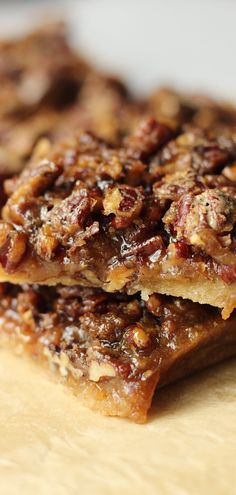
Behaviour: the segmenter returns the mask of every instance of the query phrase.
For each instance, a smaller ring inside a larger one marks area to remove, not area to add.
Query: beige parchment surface
[[[33,363],[0,350],[0,494],[5,495],[91,495],[139,495],[143,494],[178,495],[236,494],[236,361],[231,361],[164,389],[157,394],[147,425],[137,425],[125,420],[103,417],[84,408],[66,387],[51,380],[47,374]]]

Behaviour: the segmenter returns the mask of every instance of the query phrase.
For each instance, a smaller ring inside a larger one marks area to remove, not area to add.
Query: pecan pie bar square
[[[164,296],[152,295],[145,304],[138,296],[128,296],[124,294],[108,294],[103,291],[78,287],[57,287],[29,286],[19,287],[2,283],[0,306],[0,345],[31,356],[38,363],[51,370],[73,389],[84,404],[107,415],[127,417],[137,422],[145,422],[155,389],[199,369],[204,368],[236,353],[235,313],[226,321],[222,320],[218,309],[180,299]]]
[[[141,123],[136,131],[124,139],[121,146],[112,146],[89,133],[80,132],[67,140],[46,148],[40,156],[34,155],[19,176],[4,183],[8,200],[2,211],[2,220],[0,224],[0,278],[2,282],[76,285],[99,287],[108,292],[124,291],[130,295],[141,290],[144,299],[155,292],[186,298],[202,304],[209,304],[223,309],[223,317],[227,318],[236,305],[236,198],[235,164],[236,152],[234,137],[214,137],[210,132],[199,129],[189,129],[178,133],[151,118]]]

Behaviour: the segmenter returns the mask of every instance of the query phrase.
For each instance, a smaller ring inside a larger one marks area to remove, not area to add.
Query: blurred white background
[[[50,1],[38,0],[32,1],[22,0],[14,1],[0,2],[0,27],[2,36],[22,31],[30,25],[39,23],[41,19],[51,16],[65,17],[71,25],[74,43],[82,49],[98,66],[121,74],[139,92],[144,93],[160,84],[174,85],[183,89],[200,91],[236,101],[236,1],[232,0],[64,0]]]

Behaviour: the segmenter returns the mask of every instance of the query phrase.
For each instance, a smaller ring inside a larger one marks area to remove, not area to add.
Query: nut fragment
[[[112,223],[115,228],[125,228],[132,224],[133,220],[138,217],[140,213],[143,206],[143,194],[139,189],[135,188],[125,185],[120,185],[119,187],[115,187],[107,191],[103,202],[104,210],[105,215],[114,214],[115,216]]]
[[[149,311],[153,314],[157,316],[159,316],[159,312],[160,308],[163,303],[163,297],[157,294],[152,294],[148,299],[146,303],[146,306],[148,310]]]
[[[36,246],[37,254],[43,258],[49,260],[53,258],[58,244],[66,248],[70,248],[75,249],[86,241],[85,240],[97,233],[99,229],[98,223],[94,222],[90,222],[90,225],[86,225],[86,222],[90,216],[91,212],[97,202],[90,197],[86,190],[81,189],[74,192],[55,206],[47,213],[45,222],[39,230]]]
[[[223,169],[222,174],[228,179],[232,181],[236,181],[236,164],[235,164],[231,166],[227,166]]]
[[[113,366],[107,363],[99,363],[96,361],[92,361],[89,368],[89,378],[91,381],[98,382],[102,379],[109,377],[114,377],[117,375]]]
[[[41,195],[51,187],[60,174],[62,169],[61,165],[47,160],[42,160],[37,167],[31,170],[26,168],[23,172],[20,178],[16,189],[10,197],[3,209],[3,216],[4,220],[16,223],[24,226],[25,217],[22,211],[22,207],[25,202],[27,205],[31,198],[36,198]]]
[[[13,229],[9,224],[1,222],[0,225],[0,261],[4,269],[9,272],[15,269],[19,265],[23,258],[26,250],[27,244],[27,235],[23,232],[18,232]]]
[[[146,348],[150,341],[149,337],[145,332],[140,326],[138,326],[134,329],[133,334],[133,340],[136,346],[140,348]]]
[[[103,202],[104,212],[105,215],[110,215],[111,213],[115,213],[119,208],[122,198],[122,196],[118,188],[113,188],[109,190],[108,190],[105,197]]]
[[[150,118],[141,122],[138,127],[135,133],[126,139],[126,146],[128,151],[128,155],[136,159],[145,159],[150,155],[154,153],[166,142],[171,138],[172,132],[170,128],[164,124],[157,122],[154,118]]]
[[[126,330],[125,340],[128,342],[131,347],[133,347],[133,345],[140,350],[144,350],[145,349],[150,345],[151,341],[150,337],[145,331],[141,324],[137,324],[139,325],[133,325]]]

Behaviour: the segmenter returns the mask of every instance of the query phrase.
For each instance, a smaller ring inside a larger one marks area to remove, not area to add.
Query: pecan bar
[[[84,404],[107,415],[114,415],[126,417],[138,422],[144,422],[156,388],[180,377],[230,356],[236,353],[235,312],[227,322],[222,320],[217,309],[178,299],[162,296],[152,295],[145,304],[137,296],[111,295],[98,290],[84,289],[77,287],[61,287],[53,288],[34,286],[17,287],[3,284],[1,288],[0,317],[0,341],[3,346],[17,348],[18,352],[28,353],[32,357],[53,370],[74,389]]]
[[[100,137],[105,139],[114,144],[119,144],[124,136],[134,129],[144,112],[142,105],[131,98],[126,88],[119,80],[109,76],[91,72],[80,84],[80,87],[75,99],[69,107],[61,100],[60,108],[55,108],[51,105],[42,105],[26,115],[3,116],[0,120],[0,172],[9,176],[22,170],[26,161],[30,156],[35,145],[40,138],[45,137],[55,142],[79,129],[85,129],[95,132]]]
[[[232,138],[215,139],[200,129],[184,132],[175,137],[168,127],[151,119],[142,123],[136,133],[126,138],[122,147],[114,148],[87,133],[81,133],[76,137],[41,154],[39,159],[34,157],[20,176],[5,183],[5,189],[10,197],[3,209],[0,227],[0,280],[4,282],[76,285],[82,285],[102,288],[109,292],[121,290],[131,294],[141,290],[144,298],[154,292],[163,293],[223,308],[223,317],[228,317],[236,304],[236,286],[235,229],[236,219],[235,144]]]
[[[84,60],[72,51],[67,42],[66,37],[66,31],[63,23],[54,23],[42,27],[38,30],[20,39],[0,42],[0,77],[1,81],[0,102],[0,115],[16,115],[20,113],[21,115],[34,109],[40,105],[61,106],[71,102],[78,91],[79,85],[88,71],[88,67]]]
[[[60,22],[46,26],[20,39],[0,42],[0,76],[1,80],[0,101],[0,171],[7,174],[16,173],[23,168],[25,160],[29,156],[38,137],[48,135],[55,140],[67,134],[69,130],[81,128],[93,131],[99,136],[117,144],[123,136],[130,132],[141,117],[152,115],[176,129],[180,124],[193,123],[201,127],[209,127],[221,132],[231,132],[231,127],[236,125],[236,113],[234,107],[219,104],[205,97],[191,97],[166,89],[157,90],[154,94],[142,101],[135,99],[120,80],[99,73],[72,50],[68,43],[65,26]]]
[[[0,78],[1,82],[0,93],[0,172],[8,175],[16,173],[23,168],[25,158],[29,157],[33,146],[39,137],[48,134],[62,116],[62,111],[76,101],[80,87],[90,70],[86,62],[71,49],[67,41],[67,33],[63,23],[56,23],[46,25],[22,38],[6,41],[0,41]]]

